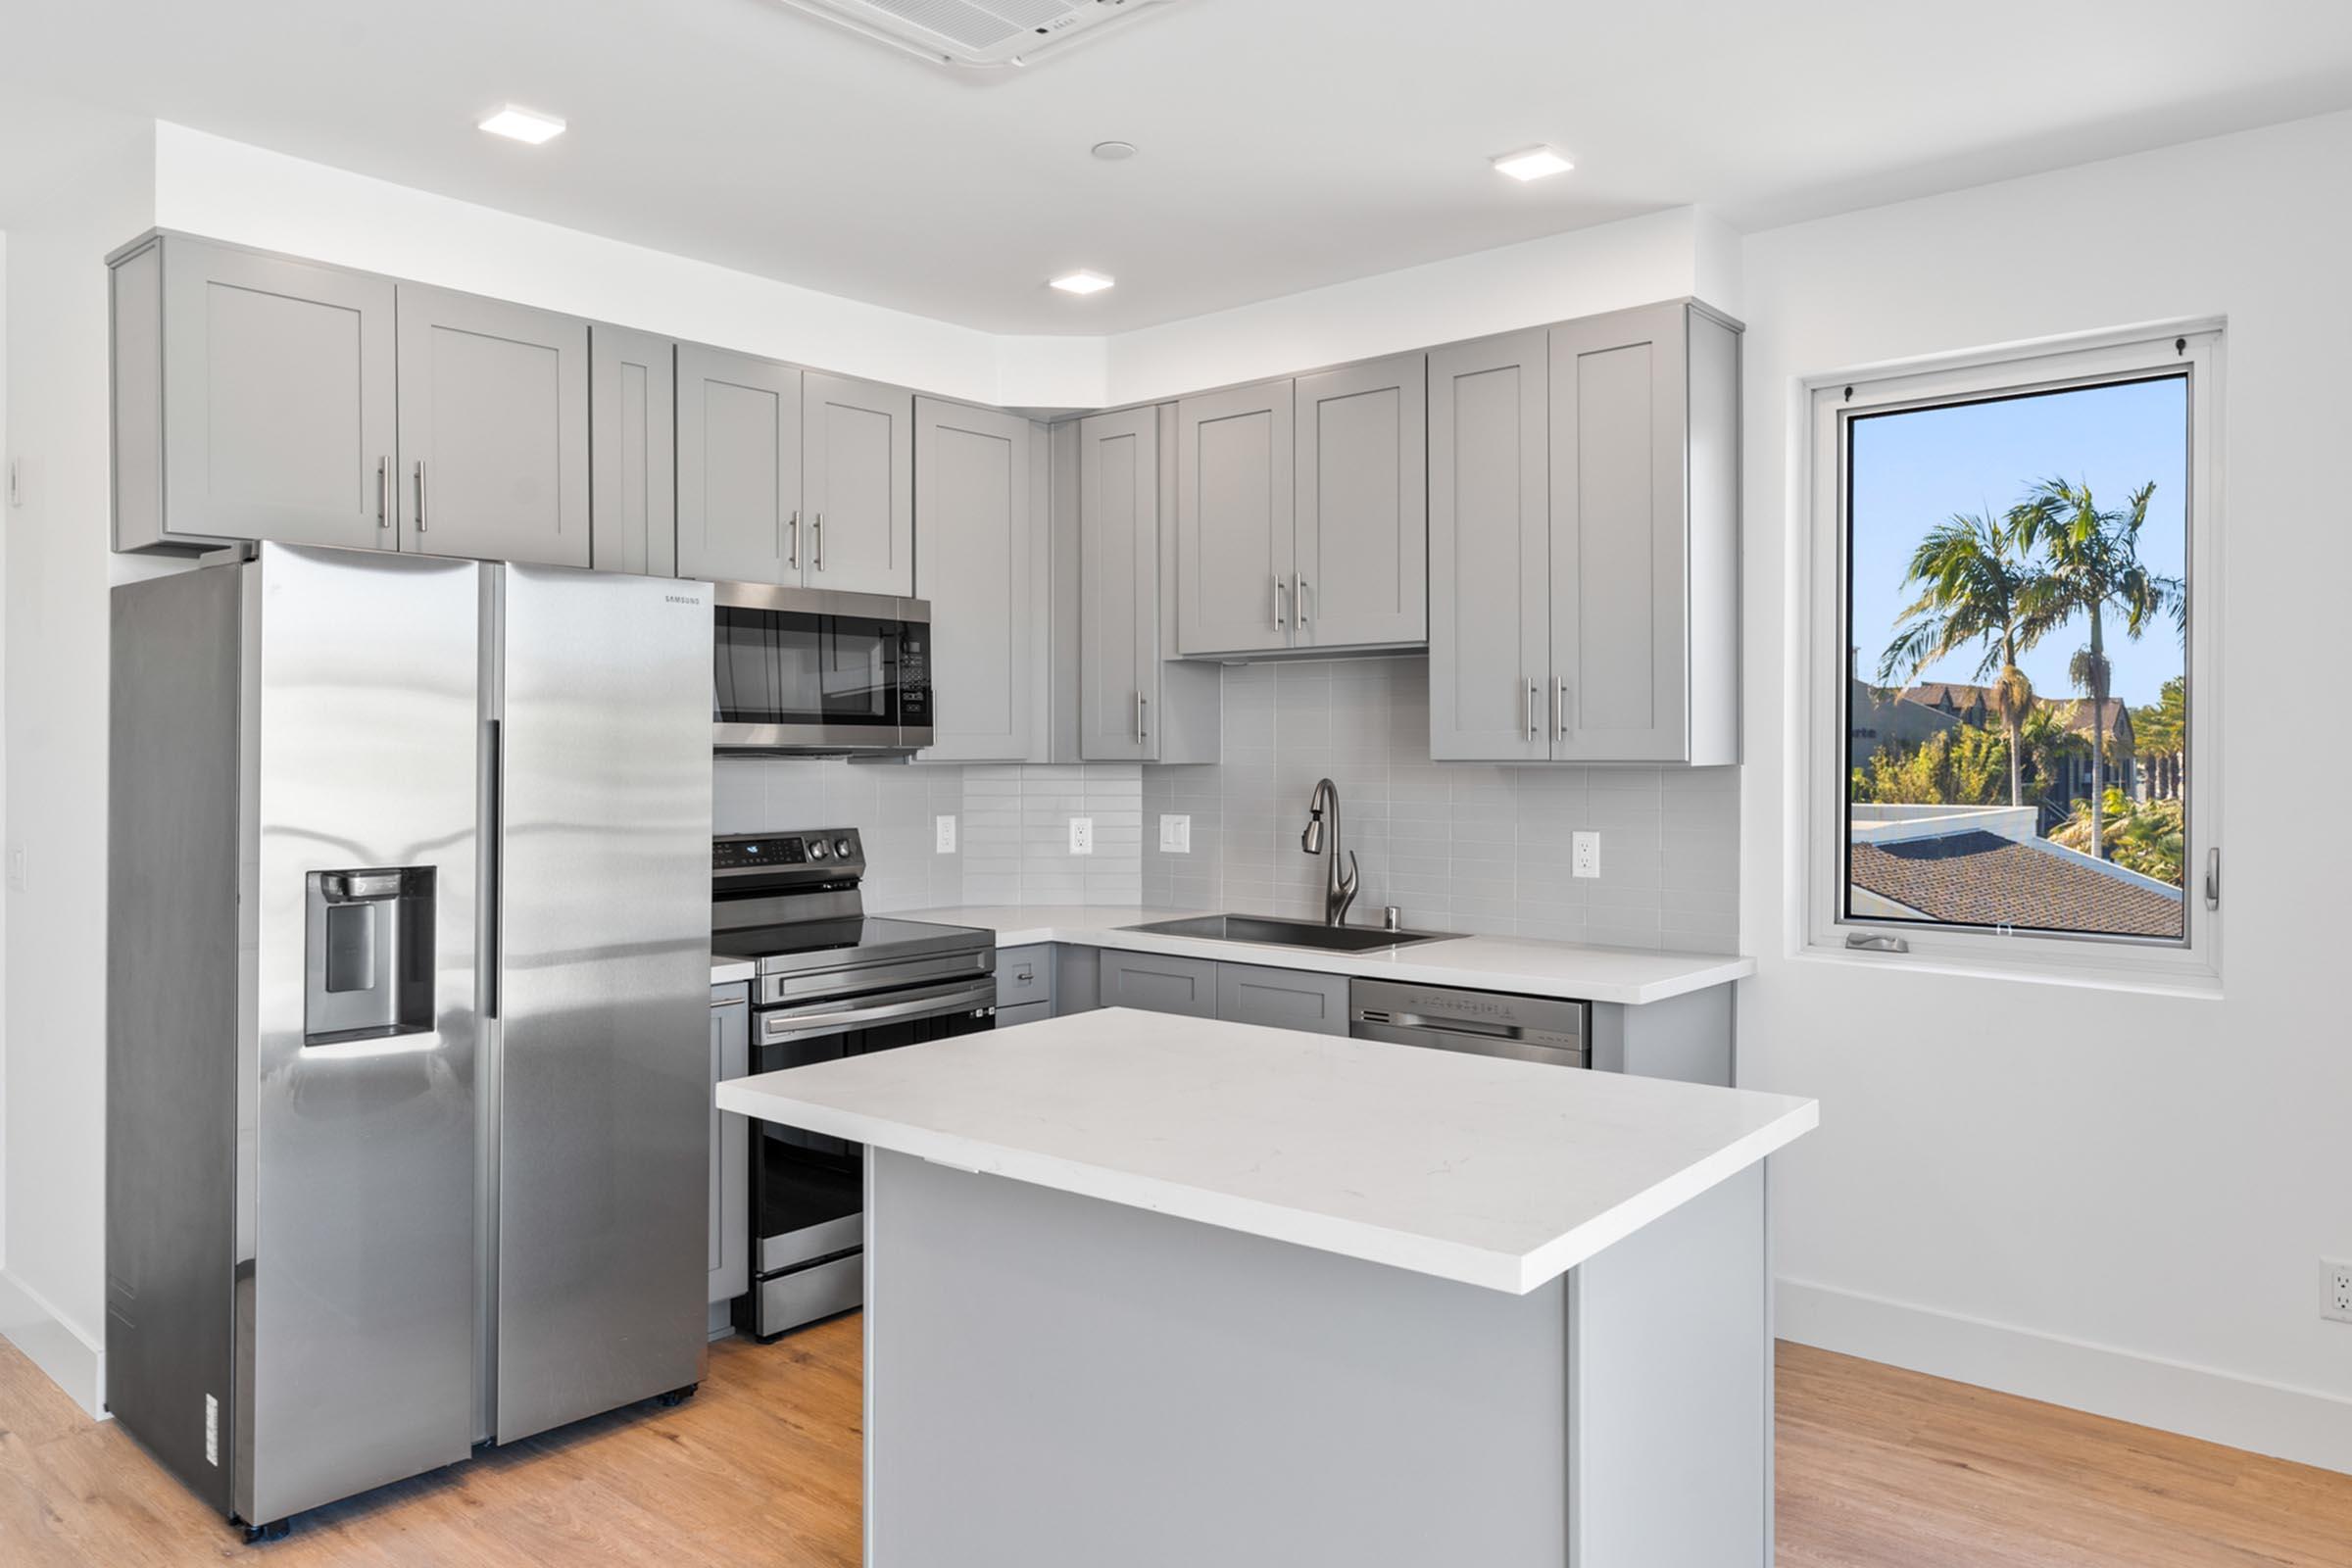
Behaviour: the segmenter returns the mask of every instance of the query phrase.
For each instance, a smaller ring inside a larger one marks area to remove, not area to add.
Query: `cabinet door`
[[[743,1115],[720,1111],[712,1104],[710,1131],[710,1219],[708,1302],[717,1303],[742,1295],[749,1289],[749,1120]],[[750,1072],[748,992],[741,986],[714,989],[710,1012],[712,1085]]]
[[[1550,611],[1552,756],[1565,760],[1670,761],[1688,754],[1685,457],[1688,408],[1687,307],[1677,304],[1614,313],[1550,328]]]
[[[1292,644],[1300,647],[1417,644],[1427,641],[1428,534],[1427,521],[1427,356],[1417,353],[1302,377],[1297,382],[1296,554]]]
[[[388,505],[396,453],[395,285],[387,279],[167,235],[161,243],[163,533],[363,548],[393,548],[396,534]],[[141,299],[150,330],[156,307]],[[118,336],[125,328],[118,299]]]
[[[1548,552],[1546,422],[1547,339],[1543,328],[1434,350],[1429,358],[1429,551],[1431,754],[1437,760],[1525,760],[1550,755],[1539,704],[1548,676]]]
[[[1286,379],[1183,400],[1178,404],[1176,546],[1177,564],[1177,654],[1196,655],[1280,650],[1290,646],[1294,612],[1293,382]]]
[[[1054,998],[1054,949],[1050,945],[1040,944],[1001,949],[996,954],[996,988],[998,1004],[1001,1010],[1007,1007],[1034,1004],[1052,1005]]]
[[[945,760],[1021,761],[1030,754],[1033,623],[1031,588],[1031,425],[1016,416],[919,398],[915,406],[916,507],[922,543],[914,593],[931,603],[935,743],[924,756]]]
[[[1336,1036],[1348,1034],[1348,981],[1345,977],[1244,964],[1222,963],[1216,964],[1216,1016],[1222,1020]]]
[[[1080,757],[1086,760],[1151,760],[1158,652],[1157,414],[1146,408],[1085,418],[1080,429]]]
[[[404,550],[496,561],[584,566],[590,562],[588,429],[588,334],[584,321],[527,307],[411,284],[397,288],[399,356],[400,544]]]
[[[913,398],[906,390],[808,370],[803,377],[803,509],[810,527],[805,580],[809,586],[904,597],[913,594],[912,446]]]
[[[663,576],[676,574],[674,343],[663,338],[596,323],[590,331],[591,494],[591,563],[597,569]]]
[[[1216,1016],[1216,963],[1204,960],[1105,950],[1101,958],[1101,1004],[1104,1007],[1125,1007],[1206,1018]]]
[[[681,344],[677,350],[677,572],[681,577],[767,584],[798,584],[802,579],[801,493],[802,372],[785,365],[696,345]]]

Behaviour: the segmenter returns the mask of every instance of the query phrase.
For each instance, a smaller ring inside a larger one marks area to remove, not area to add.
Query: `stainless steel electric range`
[[[717,956],[753,960],[752,1068],[767,1072],[987,1030],[995,1023],[993,932],[864,914],[860,885],[866,868],[861,841],[855,829],[718,837],[713,848],[712,950]],[[756,1123],[750,1169],[754,1278],[735,1307],[737,1328],[763,1341],[805,1323],[858,1306],[862,1300],[863,1146],[773,1123]]]

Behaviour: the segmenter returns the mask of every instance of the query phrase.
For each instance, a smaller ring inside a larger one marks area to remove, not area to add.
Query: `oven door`
[[[763,1276],[858,1249],[862,1241],[862,1145],[771,1122],[761,1122],[752,1176],[757,1269]],[[753,1019],[755,1070],[763,1073],[985,1031],[994,1027],[994,976],[968,982],[755,1011]]]
[[[715,750],[841,754],[908,751],[930,744],[933,734],[929,676],[929,609],[924,601],[760,585],[720,584],[715,587],[713,672],[714,746]]]

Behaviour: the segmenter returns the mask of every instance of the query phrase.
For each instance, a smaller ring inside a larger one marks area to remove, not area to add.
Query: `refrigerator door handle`
[[[480,926],[482,934],[477,963],[481,978],[481,1013],[486,1020],[500,1017],[502,874],[503,825],[503,725],[500,719],[485,720],[484,762],[487,778],[479,849],[482,870],[481,887],[485,906]]]

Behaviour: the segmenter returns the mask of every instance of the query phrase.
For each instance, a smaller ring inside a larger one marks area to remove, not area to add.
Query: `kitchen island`
[[[1720,1568],[1770,1562],[1771,1359],[1763,1159],[1816,1125],[1810,1101],[1114,1009],[726,1083],[720,1107],[863,1143],[866,1151],[866,1556],[870,1568],[1301,1564]]]

